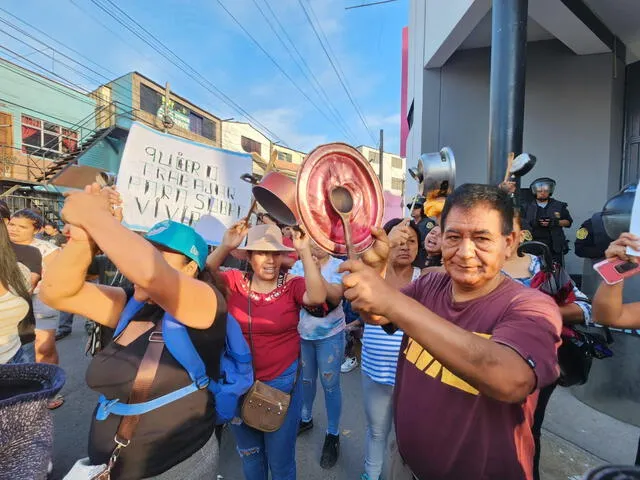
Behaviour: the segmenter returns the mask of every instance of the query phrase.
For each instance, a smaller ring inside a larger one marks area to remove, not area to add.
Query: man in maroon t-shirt
[[[398,451],[393,460],[391,480],[448,480],[471,479],[496,480],[531,480],[534,445],[531,428],[538,390],[554,381],[558,375],[557,356],[561,319],[557,306],[548,297],[537,291],[523,287],[501,273],[503,264],[517,244],[513,230],[513,206],[508,196],[497,188],[484,185],[464,184],[447,199],[441,218],[443,262],[447,273],[429,273],[401,291],[391,289],[379,276],[386,263],[389,244],[404,238],[403,226],[390,234],[390,241],[376,229],[377,243],[359,261],[345,262],[342,269],[352,272],[343,278],[345,296],[368,322],[402,329],[405,334],[399,357],[395,391],[395,420]]]

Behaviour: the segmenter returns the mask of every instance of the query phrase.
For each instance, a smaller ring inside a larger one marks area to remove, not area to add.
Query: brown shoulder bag
[[[273,432],[278,430],[282,425],[285,419],[290,403],[292,394],[295,389],[300,373],[301,365],[301,361],[298,359],[298,366],[295,379],[291,390],[287,393],[256,380],[250,389],[246,394],[243,401],[241,412],[242,419],[247,426],[263,432]],[[252,359],[254,354],[254,348],[252,334],[251,289],[250,284],[248,295],[248,309],[249,331],[250,346],[252,353]],[[281,276],[278,282],[278,286],[282,286],[281,278],[285,278]],[[255,365],[254,367],[254,378],[255,376]]]

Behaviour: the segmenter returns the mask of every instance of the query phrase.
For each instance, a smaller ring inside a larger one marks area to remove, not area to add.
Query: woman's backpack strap
[[[188,373],[191,379],[197,384],[198,388],[207,388],[209,381],[207,374],[205,364],[196,350],[193,344],[186,327],[166,312],[163,318],[163,334],[165,345],[171,354],[185,369]]]
[[[144,306],[144,302],[138,301],[132,296],[127,303],[124,308],[122,312],[117,326],[114,333],[113,338],[117,337],[126,327],[135,314]]]

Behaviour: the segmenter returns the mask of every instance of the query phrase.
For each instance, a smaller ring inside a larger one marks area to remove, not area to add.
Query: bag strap
[[[137,371],[128,400],[130,404],[146,402],[151,392],[151,388],[158,369],[162,353],[164,349],[164,342],[162,338],[162,328],[163,322],[158,321],[155,326],[149,337],[149,342],[147,348]],[[133,415],[131,416],[123,416],[120,422],[114,439],[116,446],[110,458],[108,466],[108,472],[112,469],[118,458],[121,449],[127,447],[134,435],[141,416],[139,415]]]
[[[176,360],[187,372],[194,383],[200,388],[206,388],[209,384],[209,379],[206,369],[206,365],[198,353],[185,326],[166,312],[162,320],[163,336],[167,349]]]
[[[252,323],[251,300],[251,287],[252,283],[251,279],[249,283],[248,294],[248,313],[249,335],[249,344],[251,352],[251,361],[254,375],[254,379],[256,377],[254,359],[255,358],[252,331]],[[294,382],[289,392],[285,392],[292,396],[300,376],[302,364],[301,355],[299,355],[297,368],[296,375]],[[280,274],[278,278],[278,287],[281,287],[286,281],[287,275]]]
[[[137,301],[134,297],[131,297],[125,306],[122,312],[113,336],[115,338],[126,328],[130,321],[137,312],[144,306],[144,302]]]

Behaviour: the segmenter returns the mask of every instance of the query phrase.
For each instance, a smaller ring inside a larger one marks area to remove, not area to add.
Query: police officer
[[[530,186],[531,191],[536,199],[523,206],[523,228],[531,232],[533,240],[542,242],[549,246],[555,262],[563,265],[563,256],[568,250],[567,243],[563,229],[571,226],[573,220],[568,210],[566,203],[551,198],[554,192],[556,183],[553,179],[546,177],[535,179]]]
[[[578,257],[598,260],[605,258],[605,251],[612,240],[607,236],[602,219],[602,212],[597,212],[590,218],[584,221],[576,232],[575,249],[575,253]]]
[[[606,233],[601,212],[597,212],[590,218],[584,221],[576,232],[575,249],[576,255],[584,259],[581,290],[590,297],[594,295],[600,281],[598,274],[593,270],[593,266],[605,257],[605,251],[608,247],[611,240]]]
[[[423,242],[429,232],[436,224],[435,220],[428,218],[424,212],[425,197],[420,195],[416,195],[411,202],[407,204],[407,209],[412,209],[410,213],[411,217],[417,225],[421,235],[421,239],[419,242],[419,248],[417,257],[413,264],[415,266],[423,269],[426,263],[427,255]]]

